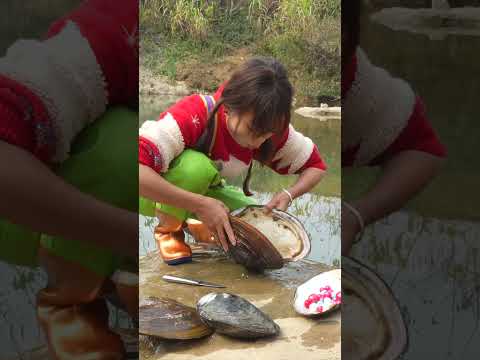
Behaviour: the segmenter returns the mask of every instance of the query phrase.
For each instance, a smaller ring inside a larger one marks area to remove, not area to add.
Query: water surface
[[[321,121],[317,119],[307,118],[294,114],[292,121],[294,127],[305,135],[310,137],[319,148],[321,153],[329,168],[327,176],[312,191],[297,199],[288,210],[302,222],[312,238],[312,249],[309,259],[321,262],[325,264],[339,264],[340,259],[340,202],[339,198],[340,188],[340,122],[336,120]],[[270,169],[255,166],[251,183],[251,189],[255,194],[255,198],[259,204],[267,203],[275,192],[287,187],[295,181],[296,176],[284,176],[277,174]],[[150,96],[141,96],[140,103],[140,114],[139,125],[149,119],[156,119],[161,112],[176,102],[180,98],[172,96]],[[140,255],[144,255],[150,251],[154,251],[156,247],[153,238],[153,228],[157,220],[140,217]],[[240,177],[229,181],[234,185],[241,186],[244,177]]]
[[[426,103],[428,117],[448,150],[448,158],[442,172],[427,189],[401,211],[397,212],[368,228],[361,242],[353,247],[352,255],[374,268],[391,287],[400,304],[409,332],[409,347],[401,359],[477,359],[478,355],[480,308],[479,286],[480,204],[478,186],[480,178],[476,148],[480,137],[479,115],[480,71],[480,37],[468,35],[450,35],[441,40],[431,40],[428,36],[404,31],[394,31],[384,26],[372,23],[365,16],[362,43],[373,63],[408,81]],[[342,192],[347,198],[357,196],[365,190],[378,173],[378,169],[355,170],[343,171]]]

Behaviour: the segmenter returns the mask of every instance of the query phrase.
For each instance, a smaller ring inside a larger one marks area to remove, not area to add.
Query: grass
[[[213,73],[240,49],[246,49],[247,55],[259,55],[274,56],[286,65],[300,101],[306,103],[316,103],[315,99],[323,95],[338,96],[340,77],[340,6],[338,1],[330,0],[234,0],[212,1],[184,0],[179,1],[163,0],[143,0],[141,4],[140,12],[141,26],[141,64],[156,73],[167,76],[173,80],[186,80],[189,85],[196,84],[208,90],[217,87],[218,76],[208,76],[209,70],[213,68]],[[195,72],[203,74],[201,81],[189,81]]]

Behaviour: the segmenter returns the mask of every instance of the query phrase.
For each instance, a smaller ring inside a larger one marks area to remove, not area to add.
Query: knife
[[[163,275],[162,279],[168,282],[190,285],[192,285],[209,287],[220,288],[224,288],[227,286],[212,283],[205,281],[198,280],[185,278],[169,275]]]

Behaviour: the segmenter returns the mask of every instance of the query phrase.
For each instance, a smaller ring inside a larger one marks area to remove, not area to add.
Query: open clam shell
[[[390,289],[375,272],[359,262],[348,257],[342,257],[342,288],[343,292],[342,309],[342,359],[363,360],[371,359],[388,360],[398,359],[406,348],[408,340],[407,331],[400,309]]]
[[[263,206],[251,205],[231,212],[231,216],[244,222],[249,224],[264,236],[273,247],[277,250],[284,262],[295,261],[305,258],[310,253],[311,247],[311,241],[308,234],[300,221],[289,213],[279,210],[274,209],[270,215],[266,215],[263,210]]]
[[[280,253],[264,235],[254,227],[241,219],[230,216],[230,222],[236,238],[237,242],[236,246],[230,246],[228,250],[228,255],[232,257],[234,261],[245,266],[248,270],[261,271],[265,269],[278,269],[283,267],[284,262]]]
[[[184,305],[173,300],[166,298],[149,297],[140,301],[139,312],[139,334],[146,335],[166,339],[176,339],[181,340],[202,338],[213,333],[212,329],[203,323],[195,309]]]

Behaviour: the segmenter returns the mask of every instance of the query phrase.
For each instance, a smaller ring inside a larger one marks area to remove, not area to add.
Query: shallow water
[[[402,211],[395,213],[367,229],[361,242],[353,247],[352,255],[376,270],[392,289],[399,302],[409,333],[409,345],[402,359],[478,359],[480,308],[479,285],[480,215],[478,190],[479,176],[478,157],[475,151],[480,137],[478,101],[480,90],[480,52],[480,37],[465,35],[450,35],[441,40],[431,40],[428,36],[404,31],[394,31],[381,25],[372,23],[365,17],[362,42],[364,49],[374,63],[409,81],[425,101],[429,118],[448,150],[449,156],[442,172],[435,181]],[[376,174],[375,170],[350,171],[342,178],[342,193],[350,197],[363,192]],[[384,44],[397,44],[393,48]],[[348,323],[348,319],[344,318],[344,324]]]
[[[329,176],[310,194],[296,201],[291,211],[300,218],[313,238],[311,258],[326,264],[338,264],[340,251],[339,238],[339,226],[340,160],[339,142],[340,132],[340,125],[338,121],[321,122],[315,119],[307,119],[295,115],[294,124],[297,129],[310,136],[320,147],[321,152],[329,167]],[[46,285],[46,274],[38,269],[29,269],[13,266],[0,262],[0,282],[1,286],[0,297],[0,359],[6,359],[44,345],[44,338],[37,324],[34,306],[36,293]],[[10,0],[3,0],[0,21],[4,26],[0,36],[0,55],[4,54],[9,45],[20,36],[27,37],[38,37],[45,33],[49,24],[55,19],[78,4],[81,0],[38,0],[33,3]],[[252,189],[258,191],[257,197],[261,202],[266,200],[272,191],[285,187],[294,178],[277,176],[267,169],[258,169],[252,180]],[[157,97],[141,98],[141,121],[155,117],[166,105],[174,102],[177,98],[164,95]],[[145,255],[148,250],[153,250],[152,235],[147,219],[142,218],[140,224],[148,223],[140,229],[141,233],[140,252]],[[321,330],[314,330],[302,323],[297,323],[299,333],[304,333],[304,338],[299,338],[311,347],[320,346],[314,341],[317,336],[324,335]],[[117,327],[127,327],[131,325],[125,314],[116,308],[112,308],[111,325]],[[295,279],[293,270],[289,284],[294,284]],[[236,179],[238,184],[242,179]]]
[[[312,239],[312,248],[309,259],[331,265],[334,264],[338,265],[340,260],[340,198],[340,122],[336,120],[321,121],[317,119],[305,118],[295,114],[292,120],[293,126],[316,143],[329,168],[326,178],[309,193],[297,199],[288,210],[302,222]],[[296,176],[281,176],[266,168],[255,167],[251,183],[251,189],[255,194],[255,198],[259,204],[267,203],[275,191],[287,187],[295,181]],[[174,96],[149,96],[141,96],[140,103],[140,114],[139,125],[149,119],[156,119],[161,112],[169,106],[175,103],[179,98]],[[153,228],[156,224],[156,220],[140,216],[140,256],[156,249],[153,237]],[[240,177],[229,182],[235,185],[241,186],[243,178]]]
[[[3,0],[1,5],[0,18],[1,29],[0,36],[0,55],[2,56],[11,43],[20,36],[28,38],[37,38],[45,34],[49,26],[53,21],[72,9],[79,4],[82,0],[41,0],[30,2],[11,0]]]
[[[221,359],[225,358],[247,359],[253,355],[263,359],[277,359],[280,354],[287,358],[295,354],[301,354],[305,360],[338,359],[340,344],[340,315],[338,311],[321,318],[313,319],[300,316],[293,309],[293,298],[296,286],[329,268],[316,262],[304,261],[289,264],[282,269],[270,271],[261,274],[253,273],[223,257],[195,259],[192,263],[178,266],[166,266],[156,253],[151,253],[140,260],[140,297],[154,296],[167,297],[193,307],[201,297],[211,292],[225,292],[239,295],[251,302],[274,320],[280,326],[281,331],[278,337],[248,341],[229,338],[216,333],[203,339],[190,341],[167,341],[157,340],[152,343],[143,343],[140,348],[142,359],[160,359],[167,355],[172,359],[190,359],[194,356],[203,359]],[[160,278],[165,272],[171,275],[196,278],[225,285],[226,289],[216,289],[167,283]]]
[[[223,257],[207,258],[196,258],[194,249],[194,263],[173,267],[166,266],[158,255],[152,229],[157,223],[157,219],[140,216],[140,296],[156,295],[167,296],[193,307],[197,300],[213,289],[167,284],[159,277],[165,273],[201,279],[228,286],[226,291],[240,295],[251,301],[270,316],[280,325],[282,332],[278,339],[249,342],[234,340],[215,334],[205,339],[186,342],[157,341],[153,346],[141,346],[141,359],[157,359],[167,356],[173,359],[190,359],[194,356],[203,359],[233,358],[238,360],[256,358],[268,359],[289,358],[300,356],[306,360],[335,359],[340,358],[340,325],[339,312],[331,318],[311,320],[297,315],[293,309],[293,296],[295,287],[317,274],[326,270],[328,265],[340,266],[340,122],[336,120],[320,121],[316,119],[309,119],[294,115],[293,125],[317,144],[329,168],[329,173],[326,179],[311,192],[295,200],[288,211],[302,222],[312,240],[312,249],[306,261],[289,264],[280,270],[268,271],[262,275],[250,273],[242,267]],[[251,186],[254,197],[259,204],[267,203],[276,191],[293,183],[295,176],[279,176],[269,169],[254,168]],[[140,101],[140,125],[144,120],[157,118],[160,112],[176,101],[177,97],[143,96]],[[243,179],[237,178],[230,182],[240,187]],[[193,240],[187,236],[187,241]]]
[[[313,142],[317,145],[324,160],[328,167],[328,175],[311,191],[315,194],[336,197],[340,196],[340,122],[337,118],[324,121],[312,118],[306,118],[292,112],[292,125],[303,134],[311,138]],[[254,172],[251,181],[251,186],[253,190],[264,192],[272,192],[287,186],[294,181],[295,176],[282,176],[275,173],[269,169],[257,167]],[[146,120],[150,120],[157,119],[160,113],[180,99],[178,96],[166,95],[142,95],[140,98],[140,103],[139,126]],[[241,185],[243,178],[233,180],[233,184]]]
[[[448,157],[441,173],[426,189],[409,204],[409,208],[428,216],[444,218],[480,220],[480,196],[476,190],[480,179],[479,160],[476,150],[480,133],[478,122],[480,111],[478,105],[480,90],[480,51],[480,37],[465,35],[450,35],[442,40],[431,40],[425,35],[412,33],[405,31],[395,31],[382,25],[371,22],[366,16],[362,30],[362,45],[373,63],[384,68],[396,76],[408,81],[425,102],[428,117],[441,140],[447,147]],[[342,195],[348,198],[365,190],[377,173],[375,170],[360,170],[350,176],[344,176],[342,180]],[[350,175],[351,170],[343,169],[343,175]],[[396,44],[394,49],[388,44]]]
[[[29,353],[35,349],[39,349],[39,354],[44,354],[45,340],[43,332],[39,326],[37,321],[35,304],[38,291],[46,287],[47,281],[46,273],[42,269],[36,268],[32,269],[28,268],[10,265],[0,261],[0,359],[15,359],[22,354]],[[122,310],[107,302],[110,313],[110,326],[113,328],[121,328],[123,329],[132,328],[133,325],[127,314]],[[40,357],[37,359],[48,359],[48,357]]]
[[[308,233],[312,241],[312,245],[310,255],[306,258],[326,264],[339,266],[340,261],[340,226],[339,222],[340,214],[340,202],[339,198],[324,197],[313,194],[306,194],[296,201],[288,211],[295,216],[301,221]],[[155,251],[156,247],[153,235],[153,228],[158,222],[155,218],[151,218],[140,216],[140,231],[139,250],[140,256],[144,256],[149,252]],[[255,196],[259,203],[263,203],[273,195],[266,193],[260,193]]]

